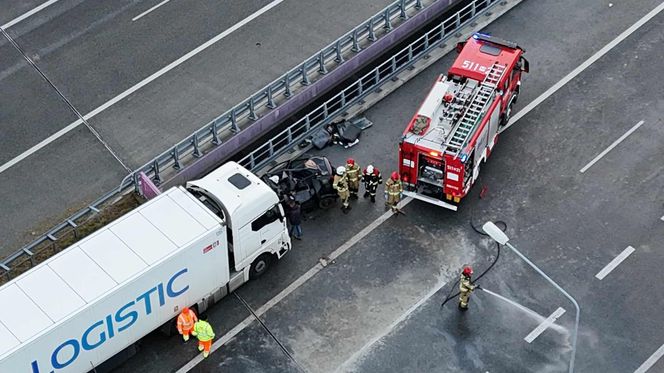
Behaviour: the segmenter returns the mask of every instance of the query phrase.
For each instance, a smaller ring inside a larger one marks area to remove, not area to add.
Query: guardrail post
[[[392,30],[393,28],[391,22],[389,8],[387,8],[384,13],[384,18],[385,24],[383,28],[388,32]]]
[[[461,23],[460,13],[458,12],[456,13],[455,14],[455,29],[458,29],[460,27]]]
[[[406,9],[406,5],[405,0],[400,0],[400,5],[399,3],[400,11],[400,18],[404,20],[407,19]]]
[[[413,48],[411,43],[408,48],[408,63],[412,62],[413,58]]]
[[[319,62],[319,73],[323,74],[327,74],[328,71],[327,70],[325,65],[324,56],[324,51],[321,51],[319,54],[318,58]]]
[[[372,42],[376,41],[376,37],[374,29],[374,17],[370,18],[368,26],[368,40]]]
[[[200,147],[198,133],[195,133],[193,137],[192,142],[194,147],[193,156],[197,158],[199,158],[204,154],[200,151]]]
[[[180,170],[181,168],[179,153],[178,146],[174,146],[172,151],[171,154],[173,158],[174,162],[173,167],[175,170]]]
[[[429,33],[426,33],[424,39],[424,46],[423,44],[424,51],[427,51],[429,48],[430,44],[429,37]]]
[[[221,141],[218,134],[218,124],[216,120],[215,120],[211,128],[212,139],[212,143],[216,146],[217,146],[221,144]]]
[[[471,17],[474,17],[476,14],[476,1],[472,1],[471,6]]]
[[[422,9],[422,4],[421,0],[416,0],[415,9],[419,10]]]
[[[291,97],[292,93],[291,92],[290,81],[290,77],[289,79],[290,72],[286,74],[285,81],[285,89],[284,96],[287,98]]]
[[[358,97],[361,97],[364,92],[363,82],[361,78],[358,82]]]
[[[237,123],[237,117],[236,113],[235,108],[232,108],[231,111],[231,132],[236,133],[240,131],[240,130]]]
[[[353,52],[358,52],[362,49],[359,46],[357,30],[356,28],[354,31],[353,29],[352,40],[353,44],[352,49]]]
[[[306,66],[306,62],[302,64],[301,69],[301,73],[302,77],[301,84],[305,85],[306,86],[310,84],[310,81],[307,72]]]
[[[346,92],[344,89],[341,93],[340,99],[341,101],[341,107],[343,108],[346,104]]]
[[[287,130],[287,136],[288,142],[289,144],[293,142],[292,130],[291,127],[288,127]]]
[[[159,168],[159,164],[157,159],[156,158],[153,162],[154,178],[155,184],[158,185],[161,183],[160,173]]]
[[[249,100],[249,108],[250,112],[249,119],[254,120],[254,121],[258,119],[258,116],[256,115],[255,108],[255,103],[253,95]]]
[[[329,115],[328,101],[326,101],[323,105],[323,117],[322,119],[323,121],[326,120]]]
[[[311,121],[309,116],[308,113],[305,117],[305,125],[306,131],[309,131],[311,128]]]
[[[335,62],[338,62],[336,63],[341,64],[345,62],[345,61],[342,54],[341,45],[341,41],[339,38],[336,42],[336,46],[335,47],[336,53]]]
[[[272,84],[269,84],[267,90],[267,107],[271,109],[277,108],[276,107],[276,105],[274,101],[273,93]]]

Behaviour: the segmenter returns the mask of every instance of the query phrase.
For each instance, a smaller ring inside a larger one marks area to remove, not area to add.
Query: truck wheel
[[[259,277],[265,273],[268,269],[272,261],[272,255],[265,253],[256,258],[252,264],[250,270],[250,279],[253,279]]]
[[[320,209],[328,209],[332,207],[336,202],[336,198],[332,196],[326,196],[328,197],[323,197],[320,199],[318,204]]]

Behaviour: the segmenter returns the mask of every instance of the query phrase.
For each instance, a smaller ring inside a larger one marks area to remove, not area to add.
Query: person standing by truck
[[[189,308],[185,306],[180,314],[177,319],[177,329],[180,335],[182,335],[184,341],[186,342],[189,340],[189,336],[193,329],[195,324],[198,320],[198,319],[194,311]]]
[[[385,185],[386,202],[386,206],[390,207],[392,211],[396,213],[400,212],[397,206],[401,199],[401,196],[403,192],[403,188],[398,172],[394,171],[396,172],[392,172],[390,179],[388,179]]]
[[[349,196],[350,198],[348,180],[346,174],[346,170],[345,166],[339,166],[336,170],[336,174],[333,181],[333,187],[337,192],[342,202],[342,206],[341,208],[343,213],[347,214],[351,208],[349,204]]]
[[[203,352],[203,357],[206,358],[208,357],[211,349],[212,341],[215,336],[214,332],[211,326],[207,321],[207,314],[201,314],[198,321],[194,325],[193,329],[192,334],[198,338],[198,350]]]
[[[361,179],[364,183],[365,189],[364,198],[371,197],[371,202],[375,202],[375,198],[377,189],[379,184],[382,184],[382,177],[378,168],[374,167],[373,165],[369,164],[363,171]]]
[[[353,158],[348,158],[345,166],[346,170],[346,176],[348,180],[348,184],[349,188],[350,196],[351,199],[358,199],[358,192],[360,184],[360,165],[356,163]]]
[[[287,210],[286,212],[288,220],[291,226],[289,233],[293,237],[298,240],[301,240],[302,236],[301,221],[302,217],[301,210],[301,205],[293,198],[289,198],[286,206]]]

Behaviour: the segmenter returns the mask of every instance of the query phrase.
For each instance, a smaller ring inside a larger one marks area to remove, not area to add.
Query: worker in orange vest
[[[177,319],[177,327],[179,334],[181,334],[185,342],[189,340],[189,336],[194,328],[194,324],[199,320],[193,310],[189,309],[188,307],[184,307],[182,311],[179,315]]]

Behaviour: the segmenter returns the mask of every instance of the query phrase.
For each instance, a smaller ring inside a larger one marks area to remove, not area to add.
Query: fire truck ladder
[[[505,71],[506,67],[497,63],[494,63],[481,84],[479,90],[472,100],[468,108],[465,112],[452,132],[453,134],[447,145],[453,147],[454,157],[458,156],[466,142],[472,133],[473,128],[484,111],[487,104],[494,93]]]

